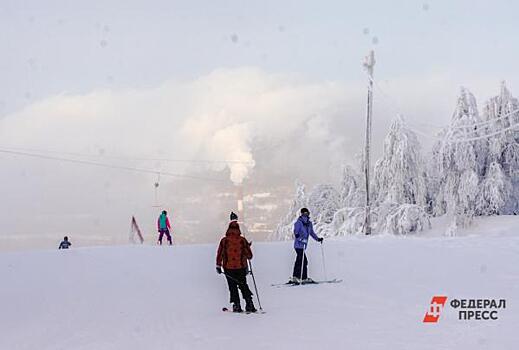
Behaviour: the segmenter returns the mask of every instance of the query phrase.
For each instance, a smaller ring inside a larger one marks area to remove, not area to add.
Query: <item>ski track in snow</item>
[[[143,246],[77,248],[66,251],[41,251],[0,253],[0,349],[53,349],[313,349],[516,349],[519,342],[519,248],[518,217],[498,217],[481,221],[463,237],[448,238],[436,237],[434,232],[425,233],[426,238],[381,236],[347,238],[327,241],[324,245],[328,278],[343,278],[343,283],[284,288],[276,288],[269,285],[285,281],[290,276],[294,255],[291,242],[254,243],[254,266],[262,303],[267,313],[259,315],[238,315],[222,312],[221,308],[228,305],[228,294],[225,279],[214,272],[216,245],[202,245],[165,247]],[[499,311],[499,321],[458,321],[455,310],[446,306],[438,324],[423,324],[422,320],[433,295],[445,295],[451,298],[494,298],[507,300],[507,308]],[[308,251],[310,277],[323,279],[320,247],[313,241]]]

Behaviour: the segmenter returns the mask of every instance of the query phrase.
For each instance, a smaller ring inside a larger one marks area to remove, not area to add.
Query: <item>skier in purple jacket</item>
[[[294,284],[307,283],[313,283],[312,279],[308,278],[307,273],[307,269],[308,261],[305,252],[308,243],[309,235],[315,240],[321,243],[323,242],[323,238],[316,235],[313,229],[313,225],[310,219],[310,211],[306,208],[302,208],[300,216],[294,225],[294,248],[297,255],[293,271],[293,275],[289,282]]]

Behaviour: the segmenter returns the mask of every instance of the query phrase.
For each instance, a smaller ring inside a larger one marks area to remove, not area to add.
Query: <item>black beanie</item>
[[[308,209],[306,208],[302,208],[301,211],[301,215],[305,214],[303,213],[308,213],[309,214],[310,213]]]
[[[238,220],[238,218],[237,213],[236,215],[233,211],[232,213],[231,211],[230,218],[231,221]]]

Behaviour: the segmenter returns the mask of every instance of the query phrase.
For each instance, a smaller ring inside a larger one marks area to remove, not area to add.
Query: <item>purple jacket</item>
[[[294,249],[305,249],[308,243],[309,236],[312,236],[313,239],[317,241],[319,237],[315,233],[313,229],[313,225],[308,216],[300,216],[294,225]]]

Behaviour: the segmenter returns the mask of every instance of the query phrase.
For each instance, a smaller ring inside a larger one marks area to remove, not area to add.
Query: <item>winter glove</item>
[[[300,235],[298,234],[300,233],[295,233],[295,238],[298,239]]]
[[[216,270],[218,274],[222,274],[223,272],[221,267],[220,266],[216,266]]]
[[[323,242],[324,238],[323,237],[319,237],[317,241],[321,243]]]

